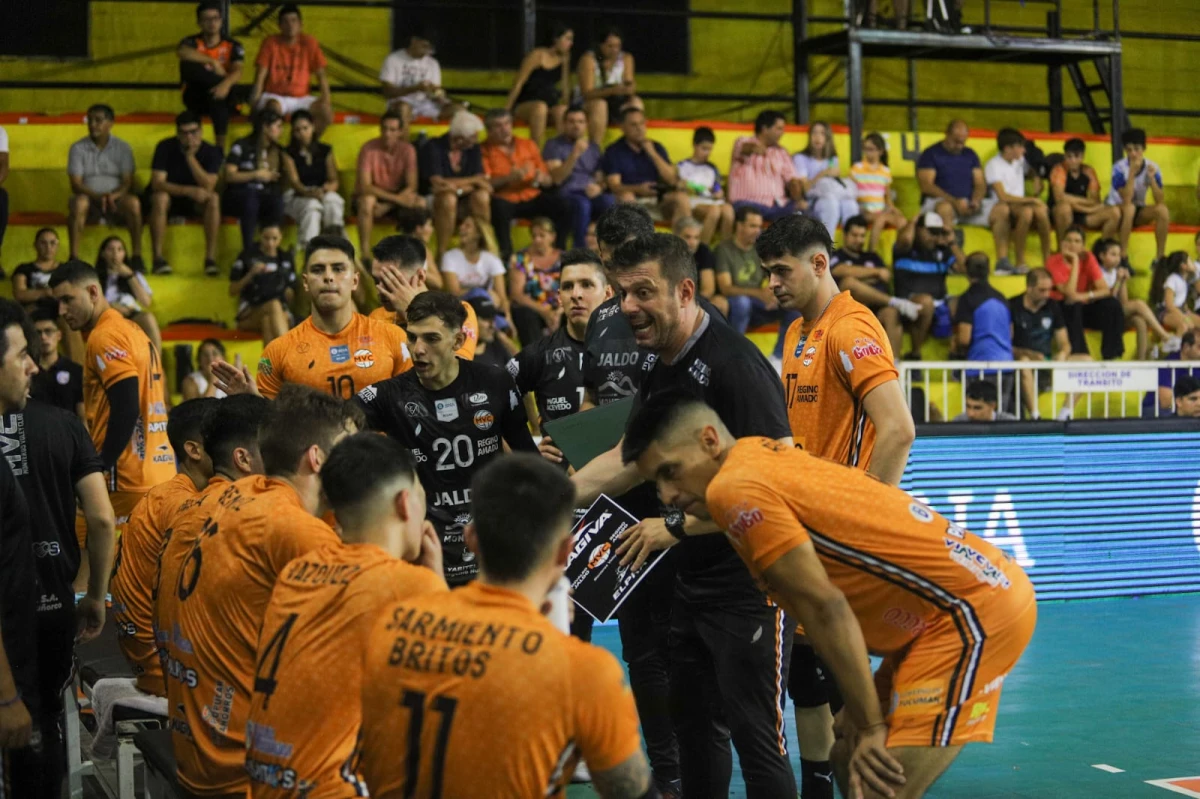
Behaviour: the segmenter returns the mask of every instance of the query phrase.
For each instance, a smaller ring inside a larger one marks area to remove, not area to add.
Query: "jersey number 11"
[[[404,793],[405,799],[415,799],[421,763],[421,743],[425,714],[426,693],[405,690],[399,703],[410,710],[408,734],[406,782]],[[433,699],[432,708],[441,715],[434,749],[432,783],[429,799],[441,799],[442,794],[446,749],[458,700],[437,694]]]

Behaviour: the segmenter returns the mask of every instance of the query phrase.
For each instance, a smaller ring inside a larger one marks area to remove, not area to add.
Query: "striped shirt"
[[[860,161],[852,166],[850,174],[857,187],[859,204],[864,213],[878,213],[884,211],[886,207],[887,194],[892,183],[892,177],[889,167],[881,163],[875,166]]]
[[[737,157],[744,143],[756,141],[755,137],[742,137],[735,142],[733,159],[729,175],[729,196],[731,202],[747,201],[768,206],[782,206],[788,203],[787,183],[795,177],[795,170],[791,158],[783,147],[777,145],[769,148],[765,154],[753,154]]]

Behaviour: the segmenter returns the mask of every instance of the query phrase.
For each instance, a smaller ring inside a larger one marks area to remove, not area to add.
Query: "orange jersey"
[[[280,571],[292,560],[320,546],[338,543],[337,535],[325,523],[308,513],[294,489],[286,482],[258,475],[225,486],[182,514],[164,554],[163,577],[159,598],[160,640],[167,655],[167,690],[179,782],[190,792],[206,797],[249,790],[249,781],[245,769],[245,732],[255,671],[255,651],[270,595]],[[198,524],[198,528],[173,584],[166,581],[167,559],[176,562],[182,542],[175,539],[181,530],[191,537]]]
[[[167,412],[165,403],[164,382],[159,355],[147,337],[135,323],[126,319],[111,307],[102,314],[87,337],[84,370],[85,422],[98,453],[102,451],[109,424],[110,408],[106,390],[127,378],[136,378],[138,383],[139,414],[134,431],[108,479],[109,492],[144,492],[172,478],[176,474],[174,454],[167,437]]]
[[[370,634],[362,686],[363,721],[359,763],[372,796],[469,797],[473,799],[510,799],[514,797],[560,797],[580,755],[593,772],[612,769],[640,751],[637,713],[620,665],[609,652],[561,634],[524,596],[475,581],[448,594],[425,595],[387,609]]]
[[[863,400],[870,391],[898,376],[888,338],[875,315],[847,292],[841,292],[833,298],[823,313],[814,321],[797,319],[786,332],[782,373],[787,397],[789,421],[795,443],[812,454],[864,469],[868,467],[875,440],[875,429],[864,409]]]
[[[268,344],[259,362],[256,380],[260,393],[265,397],[275,399],[284,383],[299,383],[347,400],[361,389],[408,370],[412,366],[403,329],[355,312],[348,325],[336,334],[326,334],[315,327],[310,316],[286,334]]]
[[[163,674],[154,633],[154,608],[158,567],[170,526],[181,505],[198,494],[191,477],[178,473],[174,478],[151,489],[135,507],[124,530],[117,543],[117,553],[110,585],[113,617],[117,628],[118,642],[125,657],[132,667],[139,690],[165,697]]]
[[[256,673],[247,729],[247,770],[255,799],[292,797],[298,794],[314,799],[348,799],[359,795],[360,780],[352,770],[342,770],[353,752],[362,716],[358,700],[362,681],[362,653],[381,608],[424,593],[447,590],[445,582],[431,570],[396,559],[374,545],[335,545],[317,549],[287,564],[274,588],[259,638]]]
[[[468,302],[462,302],[463,307],[466,313],[466,319],[463,325],[465,340],[463,346],[455,352],[458,357],[467,360],[473,360],[475,354],[478,337],[478,320],[474,309]],[[370,313],[369,318],[395,325],[397,321],[398,315],[395,311],[390,311],[381,306]],[[407,343],[406,332],[403,341]],[[400,331],[404,333],[403,326]]]

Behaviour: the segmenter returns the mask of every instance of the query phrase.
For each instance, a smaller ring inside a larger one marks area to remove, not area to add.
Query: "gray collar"
[[[674,366],[680,362],[690,351],[694,346],[698,340],[707,330],[711,322],[711,318],[704,310],[699,311],[703,316],[702,320],[695,332],[691,335],[678,355],[668,365]]]

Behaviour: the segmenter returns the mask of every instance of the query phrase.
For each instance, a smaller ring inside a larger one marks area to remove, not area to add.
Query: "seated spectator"
[[[1008,301],[1013,330],[1012,336],[1013,360],[1040,362],[1052,360],[1090,360],[1090,356],[1072,354],[1067,328],[1059,303],[1050,297],[1055,283],[1045,268],[1035,268],[1026,275],[1026,291]],[[1040,418],[1036,398],[1039,391],[1050,387],[1050,373],[1046,371],[1021,370],[1019,380],[1026,417],[1032,419]]]
[[[207,116],[211,120],[217,148],[224,153],[229,120],[236,108],[235,88],[242,77],[245,53],[241,43],[224,35],[222,31],[224,3],[219,0],[202,0],[195,9],[200,32],[181,39],[176,53],[180,63],[180,76],[183,104],[187,110],[200,118]]]
[[[441,269],[446,292],[469,300],[477,296],[489,298],[499,313],[509,316],[509,310],[504,263],[495,253],[484,231],[485,222],[469,215],[462,218],[457,229],[458,247],[448,250],[442,257]]]
[[[485,173],[478,135],[484,126],[477,116],[467,111],[458,111],[451,121],[447,133],[426,142],[419,151],[420,167],[420,194],[433,196],[433,225],[436,236],[438,257],[447,250],[455,229],[461,206],[462,212],[490,222],[491,216],[492,184]]]
[[[31,379],[30,396],[34,399],[84,417],[83,394],[83,367],[59,352],[63,334],[59,326],[58,304],[53,298],[44,298],[34,304],[30,317],[39,340],[38,371]]]
[[[734,142],[729,179],[729,199],[735,209],[750,207],[756,210],[765,221],[771,222],[790,214],[807,209],[808,203],[803,199],[805,184],[797,178],[791,157],[779,143],[785,131],[785,118],[779,111],[762,111],[755,119],[755,136],[740,138]]]
[[[895,207],[892,195],[893,178],[889,167],[886,141],[880,133],[873,132],[865,135],[862,146],[863,160],[851,166],[850,177],[855,186],[859,210],[871,228],[868,250],[875,250],[884,227],[890,226],[898,230],[907,225],[907,218]]]
[[[574,40],[573,30],[556,22],[552,27],[549,46],[534,47],[523,59],[504,106],[516,119],[527,122],[531,139],[536,143],[541,142],[544,136],[548,120],[553,122],[556,131],[562,132],[563,115],[570,102],[570,55]]]
[[[196,370],[185,376],[181,382],[181,393],[184,401],[203,397],[216,398],[226,397],[225,392],[218,388],[212,372],[213,362],[225,360],[226,350],[222,342],[214,337],[202,341],[197,350]]]
[[[60,265],[56,257],[60,240],[55,230],[47,227],[39,229],[35,235],[34,245],[37,257],[34,261],[18,265],[12,276],[13,298],[24,306],[27,311],[32,311],[41,300],[53,298],[53,293],[49,286],[49,281],[55,270]]]
[[[550,175],[535,143],[531,139],[517,138],[513,134],[511,113],[500,109],[488,111],[485,121],[488,136],[481,148],[484,169],[492,184],[491,218],[499,245],[501,258],[508,260],[513,253],[511,227],[513,219],[530,219],[540,216],[551,218],[557,231],[555,246],[561,250],[566,248],[568,231],[572,230],[574,209],[570,200],[555,193],[546,192],[541,189],[552,185]]]
[[[101,221],[123,221],[131,234],[132,265],[141,265],[142,205],[133,188],[136,168],[132,149],[127,142],[111,134],[115,116],[113,109],[109,105],[95,104],[86,111],[88,135],[74,143],[70,148],[67,168],[72,194],[69,204],[68,223],[69,259],[78,259],[78,248],[84,225]]]
[[[985,252],[975,252],[965,259],[965,270],[970,286],[958,299],[954,316],[955,328],[954,344],[959,355],[969,361],[1013,361],[1012,320],[1007,299],[989,283],[990,262]]]
[[[1122,133],[1122,143],[1126,157],[1113,164],[1111,188],[1106,200],[1107,205],[1121,208],[1121,216],[1119,237],[1123,255],[1127,256],[1129,239],[1133,226],[1154,224],[1155,228],[1156,248],[1156,261],[1165,257],[1170,220],[1170,213],[1165,201],[1161,169],[1156,163],[1145,158],[1146,134],[1142,128],[1131,128]],[[1147,205],[1147,194],[1152,196],[1155,204]]]
[[[573,242],[579,248],[586,240],[586,230],[592,219],[597,219],[615,203],[615,197],[604,188],[600,166],[602,155],[599,146],[588,138],[586,115],[582,109],[571,108],[563,116],[560,135],[546,142],[543,149],[543,157],[550,176],[560,195],[570,200],[574,206],[574,219]]]
[[[597,225],[597,221],[593,221],[588,224],[586,234],[585,244],[586,248],[595,252],[599,252],[598,248],[599,246],[598,238],[596,233]]]
[[[339,193],[340,181],[337,163],[332,147],[316,139],[313,117],[308,111],[300,110],[293,113],[291,119],[291,138],[283,160],[287,188],[283,194],[284,210],[296,223],[297,250],[303,251],[309,240],[321,234],[344,236],[345,202]]]
[[[425,248],[425,271],[423,279],[429,289],[438,290],[443,290],[443,279],[432,250],[428,246],[434,234],[433,217],[427,209],[421,208],[412,208],[399,215],[397,226],[397,235],[412,236],[419,240]],[[447,240],[451,237],[448,232]]]
[[[656,210],[662,219],[672,224],[690,212],[690,204],[686,193],[677,189],[678,174],[664,146],[648,138],[644,112],[639,109],[629,108],[622,112],[621,125],[623,136],[606,148],[600,166],[606,177],[608,187],[618,202],[636,203],[646,206],[653,214]]]
[[[1015,269],[1007,257],[1008,245],[1006,240],[1002,253],[998,237],[996,274],[1010,274],[1015,271],[1027,273],[1026,249],[1027,239],[1031,226],[1035,226],[1041,243],[1043,263],[1050,258],[1051,250],[1051,233],[1048,207],[1040,198],[1040,179],[1035,178],[1039,185],[1034,196],[1025,196],[1025,180],[1032,174],[1025,160],[1025,140],[1021,132],[1006,127],[998,132],[997,143],[999,152],[988,161],[984,170],[986,183],[996,204],[995,209],[1006,208],[1009,216],[992,228],[996,237],[1006,228],[1011,230],[1017,264]]]
[[[1121,213],[1118,207],[1105,204],[1100,196],[1100,185],[1096,171],[1083,161],[1087,146],[1082,139],[1072,138],[1065,142],[1063,160],[1052,168],[1049,175],[1050,191],[1050,206],[1057,236],[1061,239],[1067,228],[1073,225],[1089,230],[1101,230],[1103,238],[1111,238],[1117,235],[1120,225]]]
[[[840,167],[832,132],[826,122],[813,122],[809,129],[809,141],[805,148],[793,157],[793,164],[796,176],[804,183],[806,199],[809,203],[808,213],[823,223],[833,238],[836,234],[836,229],[840,223],[859,213],[857,198],[857,188],[851,180],[840,178]]]
[[[715,135],[711,128],[700,126],[693,133],[693,156],[679,162],[676,167],[680,189],[687,193],[694,218],[703,223],[700,240],[707,245],[712,241],[719,228],[721,241],[731,237],[734,218],[734,207],[726,202],[718,168],[709,160],[715,144]]]
[[[1143,400],[1142,409],[1142,417],[1155,417],[1155,406],[1157,403],[1158,416],[1170,415],[1172,411],[1175,387],[1184,379],[1200,378],[1200,367],[1188,366],[1172,366],[1158,369],[1158,387],[1156,392],[1147,392]],[[1172,363],[1200,361],[1200,335],[1195,331],[1187,331],[1181,338],[1179,351],[1167,355],[1164,360]]]
[[[755,247],[756,242],[763,228],[763,217],[750,206],[737,209],[733,236],[716,247],[714,251],[716,260],[715,273],[718,292],[728,300],[728,319],[731,326],[740,333],[745,333],[753,324],[781,319],[774,356],[782,359],[782,348],[787,329],[800,314],[789,311],[781,312],[778,301],[768,285],[769,281]]]
[[[257,244],[252,250],[241,253],[232,265],[230,275],[229,296],[238,298],[236,317],[239,330],[261,332],[264,346],[289,331],[288,308],[293,299],[296,282],[296,271],[293,250],[281,250],[282,232],[278,225],[262,228]]]
[[[1060,242],[1060,253],[1053,255],[1047,262],[1046,267],[1055,284],[1051,297],[1062,303],[1073,354],[1088,354],[1084,328],[1102,332],[1102,359],[1107,360],[1119,359],[1124,352],[1123,334],[1125,329],[1124,312],[1112,289],[1105,280],[1099,265],[1094,256],[1085,247],[1083,229],[1071,226]]]
[[[893,248],[893,262],[895,295],[920,305],[920,314],[908,324],[913,352],[904,356],[905,360],[920,359],[922,348],[931,331],[940,337],[950,334],[950,320],[953,316],[946,285],[946,277],[950,272],[963,273],[964,257],[956,242],[954,234],[939,214],[929,212],[919,214],[900,231]]]
[[[1183,377],[1176,384],[1173,391],[1175,406],[1173,415],[1178,418],[1200,418],[1200,379],[1193,377]]]
[[[127,262],[127,251],[124,243],[119,236],[110,236],[101,243],[96,259],[95,269],[107,301],[127,319],[134,321],[143,330],[154,345],[158,353],[162,354],[162,342],[159,324],[155,316],[149,309],[152,303],[152,292],[142,269],[137,269]]]
[[[496,323],[498,309],[489,297],[477,296],[468,301],[478,318],[478,339],[474,357],[474,361],[505,369],[508,361],[520,351],[506,330],[499,329]]]
[[[552,222],[546,218],[535,218],[530,225],[531,245],[514,255],[508,273],[507,296],[511,306],[511,317],[522,346],[528,346],[544,335],[555,332],[563,318],[559,297],[562,251],[554,247],[555,230]]]
[[[356,207],[359,240],[365,249],[370,245],[375,220],[391,215],[400,209],[425,207],[424,199],[417,193],[418,183],[417,154],[413,145],[407,141],[402,117],[398,112],[388,111],[380,119],[380,136],[365,143],[359,152],[357,164]]]
[[[150,208],[149,223],[152,246],[152,272],[156,275],[169,275],[173,270],[162,252],[169,218],[202,219],[205,239],[204,272],[211,276],[219,274],[215,258],[221,220],[220,196],[217,190],[218,179],[224,159],[221,148],[203,141],[201,120],[193,111],[186,111],[175,117],[176,136],[159,141],[154,152],[147,204]]]
[[[405,129],[415,117],[441,120],[452,119],[463,107],[449,100],[441,85],[442,76],[439,62],[433,56],[433,43],[427,35],[413,33],[406,48],[395,51],[384,60],[379,77],[382,85],[382,93],[388,100],[388,109],[400,111]]]
[[[849,291],[854,298],[875,312],[888,335],[894,354],[902,351],[903,326],[901,316],[910,321],[918,320],[922,306],[908,299],[891,295],[891,270],[886,267],[881,256],[864,248],[867,238],[867,220],[861,216],[853,216],[843,224],[842,247],[833,252],[830,259],[830,268],[840,290]]]
[[[615,27],[609,27],[601,32],[594,50],[583,53],[577,64],[577,77],[581,101],[587,114],[590,139],[598,145],[603,144],[606,129],[610,120],[619,119],[626,108],[644,108],[641,99],[636,95],[635,62],[633,55],[622,50],[622,33]]]
[[[988,380],[978,379],[968,384],[966,391],[966,407],[965,412],[953,418],[952,422],[979,422],[1014,421],[1018,418],[1010,413],[998,410],[999,400],[997,386]]]
[[[301,10],[294,4],[287,3],[282,5],[278,15],[279,33],[264,38],[257,57],[255,80],[250,99],[250,106],[257,112],[269,107],[282,116],[288,116],[297,110],[309,110],[312,114],[318,137],[333,120],[330,84],[326,72],[326,59],[316,38],[302,32]],[[313,76],[318,80],[319,98],[308,94]]]
[[[714,253],[702,240],[702,224],[692,217],[684,217],[674,225],[673,231],[687,246],[695,261],[699,280],[698,289],[701,295],[716,307],[724,316],[728,317],[729,305],[727,298],[717,292],[715,273],[716,261]]]
[[[1135,330],[1137,337],[1136,360],[1146,360],[1149,352],[1148,333],[1152,332],[1167,352],[1177,351],[1180,343],[1179,337],[1171,335],[1162,325],[1148,304],[1142,300],[1129,298],[1128,285],[1133,273],[1123,265],[1119,242],[1112,238],[1102,238],[1093,245],[1092,252],[1099,264],[1106,283],[1110,286],[1115,297],[1121,302],[1127,326]]]
[[[980,159],[974,150],[966,146],[970,131],[965,122],[955,119],[948,127],[945,139],[923,151],[917,163],[917,176],[922,196],[921,213],[936,212],[944,221],[948,229],[965,225],[987,227],[991,229],[995,243],[998,264],[1008,258],[1011,227],[1009,222],[1011,211],[990,195]]]
[[[1164,329],[1174,335],[1179,335],[1200,326],[1200,317],[1192,309],[1192,284],[1197,280],[1196,265],[1184,251],[1176,251],[1166,258],[1160,258],[1155,264],[1152,276],[1149,299]]]
[[[234,142],[226,159],[225,170],[226,185],[222,204],[225,212],[239,217],[243,251],[253,247],[256,233],[260,226],[279,225],[283,217],[282,178],[285,156],[280,142],[283,128],[283,117],[269,108],[255,115],[254,129],[250,135]]]

